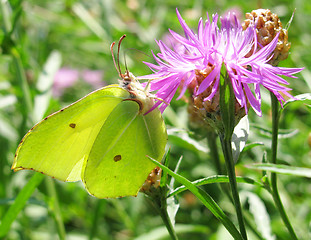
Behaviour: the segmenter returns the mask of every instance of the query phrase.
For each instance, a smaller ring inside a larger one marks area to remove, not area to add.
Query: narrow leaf
[[[24,207],[27,201],[31,196],[34,191],[44,178],[44,175],[40,173],[35,173],[29,181],[19,193],[14,202],[10,207],[4,216],[1,222],[0,229],[0,238],[5,236],[7,234],[10,229],[11,225],[13,222],[17,217],[19,213]]]
[[[281,109],[282,112],[284,108],[285,108],[291,103],[299,101],[300,102],[303,104],[308,105],[310,106],[311,104],[311,93],[304,93],[306,94],[302,94],[295,96],[295,99],[290,99],[284,104],[283,109]]]
[[[224,175],[214,175],[216,176],[212,176],[205,178],[199,179],[190,183],[196,186],[200,186],[208,184],[219,183],[229,183],[229,177]],[[263,187],[263,186],[261,183],[254,180],[250,178],[244,177],[238,177],[236,178],[237,182],[242,183],[252,184],[253,185]],[[178,194],[184,191],[188,190],[188,188],[184,186],[181,186],[177,188],[168,195],[168,197]]]
[[[278,139],[281,139],[290,138],[294,136],[299,133],[299,130],[297,129],[279,129],[278,132]],[[256,125],[252,125],[252,127],[258,129],[260,134],[265,137],[270,138],[272,137],[272,130],[270,129],[263,128],[262,126]]]
[[[248,201],[249,205],[249,210],[253,216],[255,221],[256,226],[258,230],[266,240],[273,240],[276,238],[275,237],[271,232],[270,218],[266,208],[263,202],[256,194],[249,192],[243,191],[240,196],[246,197]]]
[[[178,201],[177,200],[173,195],[172,197],[170,197],[166,199],[167,203],[167,209],[168,215],[173,226],[175,226],[175,218],[180,206]]]
[[[246,144],[243,150],[245,152],[257,146],[261,146],[265,144],[262,142],[254,142],[252,143]]]
[[[73,11],[86,25],[100,40],[105,40],[102,45],[106,45],[106,42],[110,42],[110,38],[106,31],[96,20],[87,10],[83,5],[79,3],[75,3],[72,8]]]
[[[311,178],[311,168],[305,168],[290,166],[281,164],[262,163],[258,164],[246,165],[247,168],[254,169],[263,170],[277,173],[281,174],[292,175],[298,176]]]
[[[225,214],[217,204],[208,193],[207,193],[200,188],[191,183],[190,181],[180,175],[175,173],[171,170],[165,166],[153,159],[149,157],[150,160],[155,164],[163,169],[163,171],[166,171],[172,176],[179,182],[185,186],[204,204],[215,216],[226,228],[235,239],[238,239],[243,240],[243,238],[232,222]]]

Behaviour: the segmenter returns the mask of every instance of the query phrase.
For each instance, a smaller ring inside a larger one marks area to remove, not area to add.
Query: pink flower
[[[82,73],[82,77],[84,81],[90,84],[96,88],[99,88],[104,86],[106,84],[102,81],[103,77],[103,71],[99,70],[84,70]]]
[[[250,26],[244,31],[236,16],[232,22],[231,13],[221,19],[221,28],[217,26],[219,15],[215,14],[210,21],[209,16],[204,23],[201,17],[198,24],[197,34],[189,28],[176,9],[178,19],[184,31],[184,37],[171,30],[169,30],[175,41],[171,41],[173,48],[169,48],[166,44],[161,41],[156,41],[161,51],[156,56],[153,52],[153,55],[157,64],[145,63],[155,72],[149,75],[140,77],[141,79],[152,78],[150,91],[156,91],[155,95],[164,101],[157,100],[154,108],[158,106],[162,113],[175,94],[178,87],[182,87],[181,92],[178,99],[182,97],[190,84],[195,78],[198,71],[208,70],[209,74],[202,82],[194,94],[198,95],[213,85],[210,95],[205,98],[204,101],[210,101],[218,90],[220,77],[225,73],[221,72],[222,66],[224,66],[231,82],[237,102],[244,108],[247,114],[247,101],[258,115],[261,116],[261,98],[260,87],[262,86],[274,93],[278,100],[282,103],[284,99],[281,94],[293,98],[287,91],[292,90],[284,85],[290,84],[281,77],[282,76],[297,78],[292,75],[300,72],[303,68],[293,68],[275,67],[267,63],[271,57],[271,55],[277,44],[278,34],[271,43],[260,49],[256,49],[257,43],[257,38],[255,26]],[[180,51],[180,45],[183,45],[184,51]]]
[[[79,74],[78,70],[67,68],[61,68],[55,75],[54,79],[53,90],[53,95],[58,97],[62,95],[65,89],[74,85],[74,84],[79,78]]]

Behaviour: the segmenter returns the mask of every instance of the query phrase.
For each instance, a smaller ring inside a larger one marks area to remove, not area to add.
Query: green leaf
[[[73,11],[85,24],[100,40],[104,40],[102,44],[106,46],[108,49],[108,42],[111,42],[111,40],[110,36],[106,33],[106,31],[87,10],[83,5],[79,3],[75,3],[72,8]]]
[[[294,136],[299,133],[299,130],[297,129],[278,129],[278,139],[281,139],[290,138]],[[259,132],[261,135],[270,139],[272,136],[272,131],[271,129],[267,129],[263,127],[258,125],[252,124],[252,128],[255,128],[259,130]]]
[[[174,227],[175,224],[175,218],[180,206],[178,201],[177,200],[173,195],[172,197],[170,197],[166,199],[167,205],[167,212],[171,222]]]
[[[229,183],[229,177],[224,175],[214,175],[216,176],[212,176],[205,178],[199,179],[195,181],[192,182],[193,185],[198,186],[209,184],[218,183]],[[251,184],[257,186],[263,187],[263,185],[261,183],[254,180],[250,178],[244,177],[238,177],[236,178],[237,182]],[[187,190],[188,188],[184,186],[181,186],[177,188],[168,195],[168,197],[175,195]]]
[[[294,102],[299,102],[310,107],[311,105],[311,93],[304,93],[306,94],[302,94],[295,96],[295,99],[292,98],[287,101],[286,102],[283,106],[283,107],[280,111],[282,112],[288,105]]]
[[[30,197],[34,191],[44,178],[44,175],[40,173],[35,173],[29,181],[19,193],[14,202],[10,207],[4,216],[1,222],[0,229],[0,237],[4,237],[8,232],[10,229],[11,225],[13,222],[17,217],[19,213],[24,207],[27,201]]]
[[[254,169],[263,170],[281,174],[292,175],[298,176],[311,178],[311,168],[306,168],[296,167],[280,164],[263,163],[259,163],[259,164],[246,165],[247,168]]]
[[[254,217],[255,223],[257,227],[258,230],[266,240],[274,240],[276,236],[273,236],[271,232],[270,217],[265,206],[263,202],[256,194],[249,192],[242,192],[241,196],[243,194],[247,196],[249,206],[249,210]]]
[[[243,150],[243,152],[245,152],[257,146],[261,146],[265,144],[262,142],[254,142],[252,143],[246,144]]]
[[[166,171],[172,176],[179,182],[185,186],[212,212],[215,216],[226,228],[235,239],[239,239],[243,240],[243,238],[232,222],[225,214],[222,210],[212,198],[211,196],[200,188],[191,183],[190,181],[180,175],[175,173],[171,170],[165,166],[153,159],[149,157],[150,160],[155,164],[163,169],[163,171]]]
[[[263,202],[256,194],[249,192],[243,191],[240,195],[248,200],[249,208],[250,213],[254,216],[255,224],[258,230],[266,240],[274,240],[275,236],[272,235],[271,231],[270,218],[266,208]]]

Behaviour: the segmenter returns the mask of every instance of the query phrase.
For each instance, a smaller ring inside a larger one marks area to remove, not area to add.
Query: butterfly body
[[[24,169],[34,170],[63,181],[77,181],[82,180],[89,193],[99,198],[122,197],[137,194],[144,181],[155,166],[148,160],[147,155],[160,161],[164,153],[167,137],[165,126],[159,109],[148,112],[153,105],[153,99],[132,74],[128,73],[118,85],[112,85],[102,88],[91,93],[74,103],[45,118],[31,129],[22,140],[18,147],[12,167],[16,171]]]

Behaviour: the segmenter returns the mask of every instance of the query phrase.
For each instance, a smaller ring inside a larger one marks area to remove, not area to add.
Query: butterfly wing
[[[94,142],[101,128],[109,115],[116,106],[125,99],[129,97],[128,91],[113,85],[93,92],[67,107],[49,116],[33,127],[24,137],[18,147],[12,167],[15,171],[23,169],[29,169],[37,171],[63,181],[74,181],[81,180],[81,172],[85,156],[88,156]]]
[[[133,101],[123,101],[114,108],[101,129],[95,141],[88,158],[85,163],[85,168],[82,174],[83,181],[89,193],[99,198],[122,197],[131,195],[136,196],[141,187],[149,174],[155,166],[147,157],[147,155],[160,161],[164,154],[167,137],[166,129],[160,111],[156,109],[146,115],[140,113],[139,103]]]

